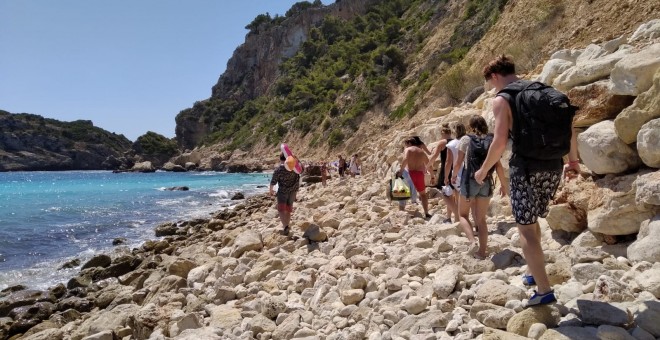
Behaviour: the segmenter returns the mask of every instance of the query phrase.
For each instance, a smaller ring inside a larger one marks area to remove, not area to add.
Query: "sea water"
[[[156,239],[153,228],[163,222],[209,217],[212,213],[232,205],[231,196],[235,191],[248,195],[266,191],[270,176],[266,174],[231,174],[212,172],[197,172],[175,173],[167,172],[145,173],[113,173],[106,171],[67,171],[63,172],[20,172],[0,173],[0,290],[19,283],[35,289],[45,289],[60,282],[66,283],[68,279],[76,274],[79,268],[59,269],[64,263],[73,259],[80,259],[81,263],[98,253],[111,251],[113,239],[125,237],[126,243],[120,247],[136,247],[148,239]],[[187,186],[190,191],[169,191],[165,188]]]

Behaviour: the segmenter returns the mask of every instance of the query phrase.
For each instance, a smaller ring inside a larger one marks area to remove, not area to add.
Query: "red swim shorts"
[[[425,190],[425,178],[424,173],[423,171],[415,170],[409,170],[409,174],[415,188],[418,192],[424,192]]]

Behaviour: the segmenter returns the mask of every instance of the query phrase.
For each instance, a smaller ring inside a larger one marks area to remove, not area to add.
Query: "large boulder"
[[[234,249],[232,253],[232,256],[237,258],[242,256],[242,254],[248,251],[255,250],[262,250],[263,246],[261,235],[251,230],[247,230],[247,231],[240,233],[236,238],[234,242]]]
[[[131,168],[131,171],[136,172],[141,172],[146,173],[151,172],[155,172],[155,170],[156,170],[151,161],[147,161],[143,162],[137,163]]]
[[[624,57],[614,65],[611,74],[611,85],[610,90],[613,94],[622,95],[631,95],[636,96],[648,90],[652,85],[652,79],[654,74],[660,67],[660,43],[656,43],[643,49],[639,53],[630,54]]]
[[[546,218],[548,224],[552,230],[563,230],[569,232],[581,232],[587,229],[587,212],[570,203],[562,203],[560,204],[552,205]]]
[[[654,211],[655,207],[642,204],[637,204],[636,197],[636,182],[643,173],[618,177],[601,179],[596,183],[602,187],[599,193],[601,199],[602,205],[588,211],[587,217],[588,221],[588,227],[591,232],[609,235],[625,235],[637,233],[640,229],[641,223],[655,215]]]
[[[578,148],[580,156],[585,165],[596,174],[618,174],[633,169],[638,168],[642,163],[636,151],[617,136],[615,129],[614,122],[608,120],[596,124],[592,126],[584,132],[578,135]]]
[[[660,242],[660,215],[656,215],[650,222],[642,224],[637,240],[628,247],[627,252],[628,259],[632,261],[646,261],[652,263],[660,262]]]
[[[631,313],[627,308],[614,304],[596,301],[577,299],[577,305],[582,317],[582,321],[586,324],[599,325],[625,326],[631,323]]]
[[[660,171],[655,171],[655,172],[644,174],[638,177],[635,182],[635,187],[636,191],[635,196],[635,201],[639,206],[651,205],[660,206],[660,195],[657,194],[660,192]]]
[[[476,289],[475,300],[496,305],[503,306],[510,300],[521,300],[527,297],[526,293],[522,288],[506,284],[504,281],[496,280],[489,280]]]
[[[592,83],[605,78],[609,76],[615,64],[619,61],[626,55],[630,53],[629,49],[621,49],[613,54],[609,54],[596,59],[585,60],[581,63],[579,63],[565,71],[554,80],[553,85],[555,87],[562,91],[567,91],[576,86]]]
[[[574,127],[588,127],[601,121],[615,118],[623,109],[631,105],[635,98],[632,96],[622,96],[612,94],[609,90],[609,81],[598,81],[598,82],[582,86],[575,87],[566,93],[571,100],[571,104],[578,106],[579,108],[574,119]]]
[[[548,84],[552,84],[552,83],[556,77],[564,72],[574,65],[573,62],[561,59],[550,59],[544,66],[541,74],[538,79],[541,82]]]
[[[506,327],[507,332],[515,333],[516,335],[527,336],[530,328],[533,324],[541,323],[549,327],[556,327],[560,321],[561,315],[557,308],[549,305],[541,306],[532,308],[528,308],[510,318]]]
[[[628,144],[636,142],[638,133],[644,124],[652,120],[660,117],[660,69],[654,73],[653,84],[651,88],[637,97],[632,105],[623,110],[616,118],[614,122],[617,134],[621,140]]]
[[[637,135],[637,147],[639,155],[642,160],[647,166],[655,168],[660,168],[660,119],[654,119],[643,125]]]
[[[628,41],[632,43],[638,41],[649,40],[660,37],[660,19],[655,19],[650,21],[639,26],[636,30],[631,36]]]

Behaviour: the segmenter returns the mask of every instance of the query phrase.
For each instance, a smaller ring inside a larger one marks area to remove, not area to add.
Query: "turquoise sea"
[[[0,173],[0,289],[19,284],[38,289],[45,289],[60,282],[64,283],[77,272],[77,268],[58,270],[66,261],[77,258],[83,262],[95,254],[118,249],[111,244],[115,238],[124,238],[128,241],[120,247],[134,247],[149,239],[155,239],[153,228],[163,222],[205,217],[215,212],[238,202],[230,200],[231,195],[238,191],[248,195],[267,191],[270,174],[231,174],[212,172],[171,173],[167,172],[145,173],[113,173],[106,171],[66,171],[62,172],[22,172]],[[188,186],[190,191],[168,191],[163,189],[177,186]]]

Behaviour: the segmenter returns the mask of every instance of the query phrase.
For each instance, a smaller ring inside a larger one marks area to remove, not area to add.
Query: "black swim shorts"
[[[558,170],[535,171],[528,173],[524,170],[511,167],[510,178],[510,191],[512,210],[514,216],[517,223],[521,225],[528,225],[536,223],[539,217],[543,218],[547,216],[549,209],[549,203],[555,195],[561,179],[562,171]]]

